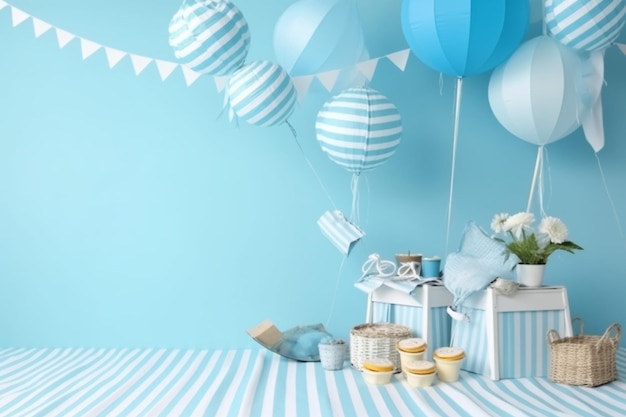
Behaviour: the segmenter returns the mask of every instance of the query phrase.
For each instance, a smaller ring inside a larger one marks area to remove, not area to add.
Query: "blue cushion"
[[[469,222],[466,227],[461,242],[460,251],[449,255],[446,259],[443,281],[445,286],[454,296],[454,307],[461,305],[465,299],[474,293],[485,288],[494,280],[499,277],[509,277],[516,264],[516,259],[507,255],[505,244],[491,238],[474,222]]]

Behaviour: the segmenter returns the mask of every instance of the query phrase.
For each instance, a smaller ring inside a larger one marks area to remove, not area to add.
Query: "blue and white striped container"
[[[323,151],[336,163],[351,172],[357,174],[371,170],[385,163],[395,152],[401,140],[402,128],[401,117],[395,105],[386,97],[377,91],[369,88],[351,88],[340,93],[326,102],[318,113],[315,126],[317,138]]]
[[[527,377],[545,377],[549,375],[550,368],[549,347],[547,341],[547,334],[549,330],[555,329],[561,334],[566,334],[565,315],[564,310],[546,310],[540,311],[499,312],[497,331],[498,349],[496,353],[499,369],[499,379],[503,379]],[[462,369],[487,376],[493,374],[489,361],[489,349],[486,314],[484,310],[466,307],[462,307],[458,310],[469,317],[471,321],[453,321],[452,325],[453,345],[464,348],[466,354]]]
[[[363,230],[349,221],[340,210],[328,210],[318,219],[317,223],[323,235],[327,237],[334,246],[342,253],[348,256],[355,245],[365,234]]]
[[[564,45],[577,50],[589,51],[605,49],[615,42],[620,34],[626,20],[626,1],[622,0],[546,0],[545,9],[545,16],[546,28],[553,37]]]
[[[232,73],[244,64],[250,45],[250,34],[248,24],[240,10],[228,0],[185,0],[183,4],[177,11],[172,18],[169,25],[169,42],[173,49],[176,57],[184,61],[187,66],[196,72],[212,75],[226,75]]]
[[[297,93],[289,75],[283,68],[276,64],[265,60],[259,60],[246,65],[232,74],[227,86],[226,92],[230,109],[242,120],[250,124],[258,126],[272,126],[280,124],[286,121],[294,110],[297,98]]]

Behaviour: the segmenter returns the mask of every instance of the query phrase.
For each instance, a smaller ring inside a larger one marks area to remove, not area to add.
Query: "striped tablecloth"
[[[90,349],[30,349],[0,348],[0,416],[20,417],[25,416],[216,416],[313,417],[340,416],[359,417],[376,416],[403,417],[426,416],[626,416],[626,349],[620,349],[618,353],[619,380],[601,387],[587,388],[555,384],[544,378],[529,378],[494,381],[482,376],[463,371],[457,383],[437,383],[431,387],[416,389],[409,386],[400,375],[396,375],[390,384],[379,386],[366,385],[360,373],[347,366],[342,371],[324,371],[318,363],[304,363],[287,360],[266,350]]]

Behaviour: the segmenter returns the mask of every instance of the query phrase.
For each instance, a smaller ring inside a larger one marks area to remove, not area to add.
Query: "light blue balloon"
[[[523,43],[509,59],[494,70],[490,78],[488,91],[489,103],[494,114],[501,125],[518,138],[536,145],[546,145],[566,137],[578,128],[596,100],[600,89],[592,85],[598,82],[594,73],[587,70],[589,55],[580,54],[549,36],[542,35]],[[596,96],[588,97],[589,93]]]
[[[528,1],[524,0],[403,0],[401,14],[401,24],[406,41],[414,54],[426,65],[440,72],[461,77],[483,73],[502,63],[516,50],[523,38],[528,26],[530,9]]]
[[[626,20],[626,2],[622,0],[600,0],[596,1],[570,0],[546,0],[545,11],[546,28],[553,37],[565,45],[574,49],[588,51],[600,50],[609,47],[619,37]]]
[[[308,75],[330,70],[341,69],[352,66],[369,57],[365,44],[363,30],[359,19],[355,0],[300,0],[286,9],[275,24],[273,44],[277,62],[292,76]]]
[[[258,126],[271,126],[281,124],[287,120],[294,110],[297,99],[297,93],[289,75],[283,68],[276,64],[265,60],[259,60],[246,65],[232,74],[228,82],[226,93],[231,110],[242,120],[250,124]]]
[[[350,172],[357,174],[371,170],[385,163],[395,152],[401,140],[402,126],[400,114],[395,105],[386,97],[377,91],[370,88],[350,88],[333,97],[323,105],[316,118],[316,135],[322,149],[333,161]]]
[[[246,58],[250,44],[250,34],[248,24],[240,10],[228,0],[185,0],[172,18],[169,25],[169,42],[173,49],[176,57],[180,59],[193,70],[204,74],[215,75],[223,75],[230,74],[242,66]]]

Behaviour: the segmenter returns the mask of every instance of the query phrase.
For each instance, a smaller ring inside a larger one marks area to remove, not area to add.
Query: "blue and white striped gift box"
[[[548,376],[550,367],[549,348],[547,341],[547,334],[549,330],[556,330],[561,334],[565,334],[565,318],[562,310],[506,312],[499,313],[497,335],[499,350],[497,354],[500,371],[500,378],[541,377]],[[466,314],[470,321],[453,321],[452,326],[452,344],[461,347],[465,350],[466,355],[462,368],[468,371],[488,376],[491,372],[489,361],[489,351],[487,331],[486,315],[484,310],[467,307],[460,307],[459,312]]]
[[[317,223],[322,232],[340,252],[347,256],[355,245],[365,234],[360,228],[349,221],[340,210],[328,210],[318,219]]]

